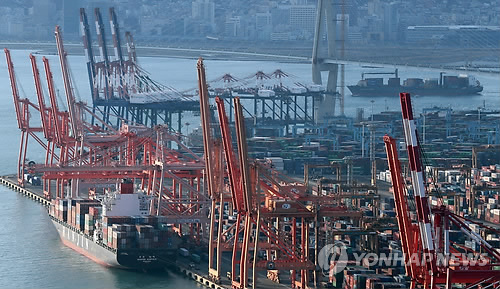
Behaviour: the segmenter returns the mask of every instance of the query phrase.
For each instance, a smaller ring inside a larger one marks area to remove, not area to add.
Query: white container
[[[293,86],[295,87],[290,87],[289,89],[291,93],[295,94],[299,94],[304,93],[307,91],[305,87],[297,86]]]
[[[275,96],[275,92],[273,90],[259,89],[258,92],[258,96],[263,97],[270,97]]]
[[[185,248],[179,248],[179,254],[184,257],[189,257],[189,250],[188,250]]]
[[[314,92],[318,92],[326,90],[320,85],[315,84],[311,84],[306,87],[310,90],[308,91]]]

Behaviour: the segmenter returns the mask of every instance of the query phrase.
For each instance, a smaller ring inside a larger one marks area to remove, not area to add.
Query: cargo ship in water
[[[362,73],[362,79],[355,85],[348,86],[353,96],[386,97],[397,97],[402,92],[407,92],[413,95],[426,96],[453,96],[476,95],[482,92],[483,88],[478,80],[474,77],[469,75],[461,74],[457,76],[444,75],[442,71],[439,78],[424,79],[418,78],[407,78],[401,85],[401,80],[398,75],[398,68],[394,72],[374,72]],[[364,78],[368,74],[372,75],[377,74],[392,74],[395,76],[389,79],[385,85],[383,78]]]
[[[52,200],[49,210],[49,215],[63,243],[67,246],[96,262],[106,266],[127,269],[146,271],[162,269],[169,267],[175,263],[177,251],[181,241],[180,237],[173,232],[165,217],[149,215],[150,197],[143,193],[134,191],[133,183],[121,183],[118,191],[107,193],[94,199],[58,199]]]

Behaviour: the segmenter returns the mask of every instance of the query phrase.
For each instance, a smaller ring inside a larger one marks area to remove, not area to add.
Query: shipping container
[[[365,78],[367,86],[383,86],[383,78]]]
[[[419,87],[423,86],[423,79],[417,78],[407,78],[409,79],[405,80],[403,86],[410,87]]]
[[[196,254],[192,253],[194,254],[191,254],[191,260],[195,263],[199,263],[201,262],[201,258],[200,255]]]
[[[188,250],[185,248],[179,248],[179,255],[180,255],[184,257],[189,257],[189,250]]]
[[[388,86],[392,87],[396,87],[400,86],[400,78],[389,78],[388,81]]]

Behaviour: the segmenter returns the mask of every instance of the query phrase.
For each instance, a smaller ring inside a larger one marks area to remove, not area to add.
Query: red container
[[[133,194],[134,190],[134,184],[132,183],[121,183],[120,186],[120,193],[123,194]]]

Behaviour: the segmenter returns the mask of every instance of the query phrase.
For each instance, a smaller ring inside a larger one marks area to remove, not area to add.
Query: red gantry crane
[[[384,139],[394,192],[398,224],[400,229],[402,246],[405,256],[406,273],[411,279],[411,288],[438,288],[444,285],[447,289],[451,289],[454,284],[465,284],[467,288],[500,288],[500,270],[496,269],[500,261],[500,253],[483,239],[480,235],[470,228],[468,224],[477,223],[466,219],[451,212],[444,206],[431,208],[424,181],[423,167],[411,102],[410,95],[402,92],[400,96],[409,163],[410,165],[413,194],[408,190],[401,172],[396,143],[394,139],[386,135]],[[451,240],[449,233],[451,228],[458,229],[481,247],[483,254],[471,250]],[[412,209],[414,203],[416,211],[416,222],[412,221]],[[468,256],[464,253],[473,253]],[[498,231],[488,227],[489,230]]]
[[[47,146],[43,140],[38,137],[37,133],[43,131],[43,128],[38,126],[32,126],[30,122],[30,108],[40,112],[40,107],[33,103],[27,98],[20,98],[17,80],[10,52],[6,47],[4,51],[6,55],[7,66],[8,68],[12,92],[18,127],[21,131],[21,136],[20,147],[17,166],[17,177],[19,185],[24,186],[25,182],[24,176],[26,169],[26,156],[28,144],[28,141],[30,137],[34,139],[43,147],[47,150]],[[40,113],[44,114],[43,109]]]
[[[182,235],[189,234],[198,244],[202,241],[210,200],[205,191],[202,171],[205,167],[203,160],[186,147],[180,140],[181,135],[172,133],[168,126],[157,126],[152,129],[141,125],[128,124],[122,123],[118,130],[112,127],[99,117],[84,103],[76,100],[66,53],[58,26],[55,33],[64,86],[66,112],[60,110],[53,77],[48,58],[43,58],[48,93],[45,94],[35,56],[30,56],[38,104],[20,98],[10,51],[5,50],[10,76],[18,126],[22,133],[18,167],[18,182],[23,183],[24,173],[41,175],[43,181],[45,196],[49,198],[67,198],[91,196],[104,190],[100,184],[116,184],[125,178],[133,180],[137,188],[153,196],[152,200],[151,213],[166,216],[177,232]],[[27,167],[26,158],[28,147],[28,137],[33,138],[46,150],[44,163]],[[30,125],[30,115],[35,112],[40,114],[40,126]],[[98,120],[99,125],[93,125],[87,122],[88,116]],[[50,105],[46,103],[45,95],[49,95]],[[89,191],[83,190],[83,183]]]
[[[316,282],[320,279],[316,271],[318,255],[318,241],[316,242],[315,253],[311,254],[309,241],[311,237],[323,240],[322,233],[319,228],[325,225],[325,218],[343,218],[360,220],[362,212],[349,210],[345,207],[339,205],[340,194],[336,198],[320,193],[306,193],[306,186],[287,179],[266,165],[248,157],[242,105],[239,98],[234,99],[236,137],[237,151],[233,146],[230,126],[223,99],[216,96],[215,101],[217,109],[221,140],[220,143],[213,135],[209,107],[209,98],[203,62],[201,58],[197,65],[198,70],[201,116],[204,139],[205,159],[207,165],[205,173],[213,199],[211,214],[211,228],[209,248],[209,273],[212,280],[220,283],[222,270],[221,261],[223,251],[232,252],[229,276],[233,288],[248,288],[251,282],[254,289],[258,287],[258,272],[263,270],[271,281],[280,282],[282,272],[288,272],[292,288],[306,288],[310,282],[309,276],[313,271]],[[235,218],[233,223],[224,229],[222,225],[226,204],[227,214]],[[315,228],[313,234],[309,228]],[[285,230],[286,225],[290,230]]]

